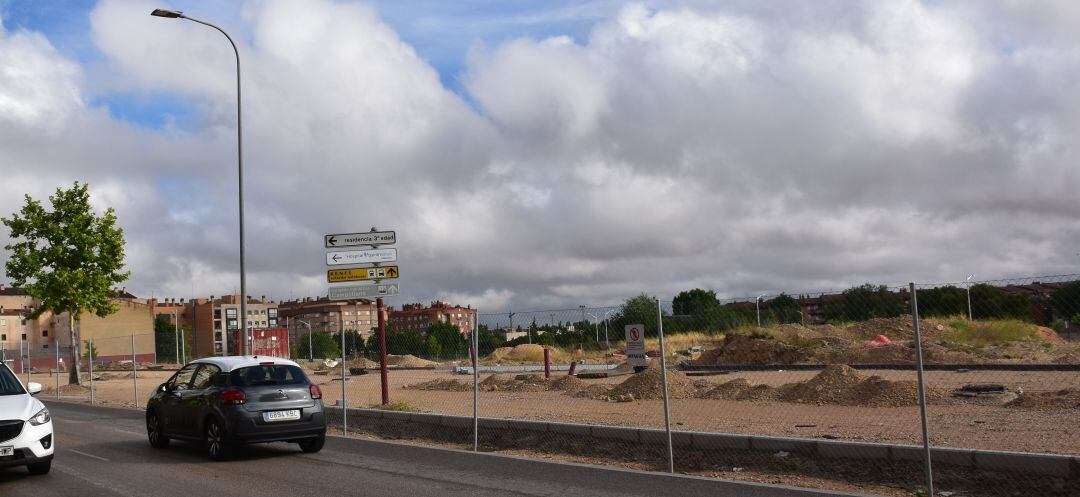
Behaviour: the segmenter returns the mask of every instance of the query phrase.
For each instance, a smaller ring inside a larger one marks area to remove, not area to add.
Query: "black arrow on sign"
[[[332,258],[333,261],[336,262],[340,259],[339,258],[338,254],[334,254],[334,256]]]
[[[387,270],[387,276],[392,278],[397,276],[397,270],[393,268],[391,268]]]
[[[331,236],[328,241],[328,242],[331,246],[335,246],[336,244],[336,238],[333,236]]]

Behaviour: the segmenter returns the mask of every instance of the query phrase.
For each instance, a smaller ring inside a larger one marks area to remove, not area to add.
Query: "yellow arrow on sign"
[[[399,271],[398,266],[383,266],[381,267],[345,269],[333,269],[327,271],[328,282],[332,283],[356,281],[361,281],[391,279],[397,279],[399,275]]]

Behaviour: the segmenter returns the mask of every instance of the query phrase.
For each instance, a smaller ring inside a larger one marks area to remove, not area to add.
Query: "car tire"
[[[212,459],[218,461],[228,460],[233,456],[234,450],[233,446],[229,443],[224,426],[217,419],[211,418],[206,421],[204,431],[204,441],[208,456]]]
[[[147,434],[150,445],[155,448],[167,448],[170,443],[170,438],[164,435],[161,431],[161,422],[155,411],[151,411],[147,413],[146,420]]]
[[[325,432],[316,437],[303,440],[297,443],[304,453],[316,453],[322,450],[325,443]]]
[[[33,464],[29,464],[27,467],[30,474],[35,475],[43,475],[49,473],[51,468],[51,459],[43,462]]]

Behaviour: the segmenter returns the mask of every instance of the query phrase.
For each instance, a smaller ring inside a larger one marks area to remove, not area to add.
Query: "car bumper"
[[[249,412],[241,410],[234,411],[230,420],[232,440],[239,443],[255,443],[281,441],[298,441],[319,436],[325,434],[326,428],[325,415],[320,408],[302,410],[301,419],[296,421],[266,423],[262,421],[262,412]]]
[[[0,467],[19,466],[44,462],[52,459],[55,449],[55,439],[53,435],[53,427],[51,421],[35,427],[26,421],[21,432],[15,439],[0,442],[0,446],[9,446],[13,447],[15,454],[11,456],[0,456]]]

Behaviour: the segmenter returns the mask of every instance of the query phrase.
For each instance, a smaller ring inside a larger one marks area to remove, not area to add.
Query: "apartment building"
[[[237,355],[240,351],[232,349],[230,337],[234,330],[240,329],[241,297],[237,295],[227,295],[219,298],[212,296],[208,299],[194,299],[186,304],[191,308],[190,324],[195,357]],[[246,317],[248,330],[275,328],[279,326],[279,317],[278,304],[263,296],[257,299],[247,296]]]
[[[430,325],[443,322],[452,324],[458,327],[463,334],[468,333],[476,325],[477,310],[440,301],[432,301],[428,307],[424,307],[422,303],[407,304],[403,305],[401,310],[389,310],[389,320],[394,330],[401,331],[409,330],[424,333]]]
[[[336,333],[341,330],[359,332],[365,339],[377,330],[378,322],[377,307],[374,302],[365,299],[343,300],[345,301],[331,300],[325,297],[307,298],[282,302],[279,307],[279,315],[289,329],[291,341],[307,334],[309,325],[312,332]]]

